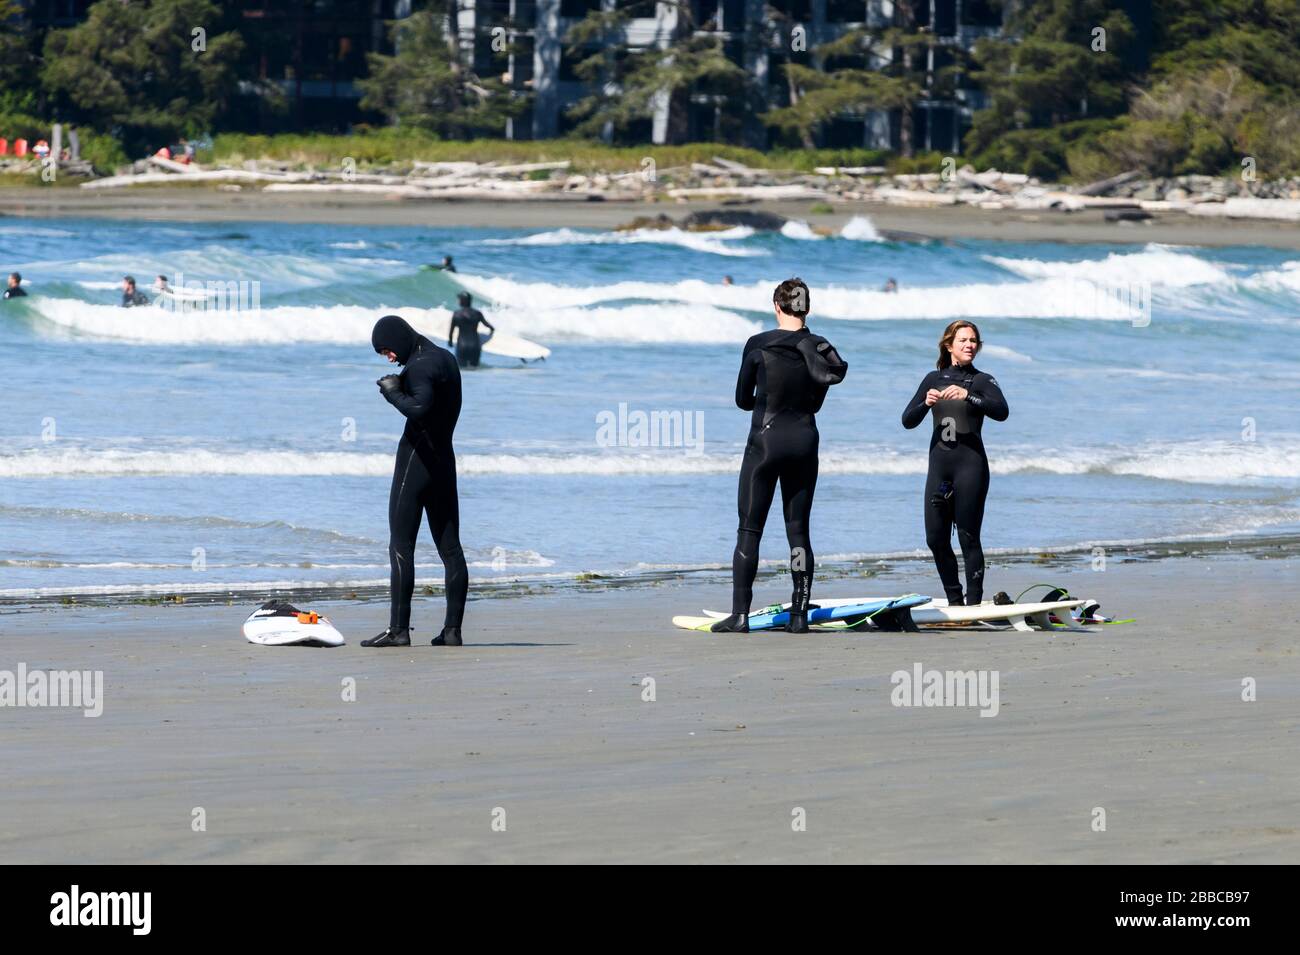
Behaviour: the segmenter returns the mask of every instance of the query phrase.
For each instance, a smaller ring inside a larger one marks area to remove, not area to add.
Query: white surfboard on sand
[[[1043,630],[1087,630],[1072,619],[1070,611],[1085,604],[1086,600],[1076,600],[1015,604],[995,604],[990,601],[974,606],[949,606],[945,599],[937,599],[909,609],[912,620],[919,625],[932,625],[1005,621],[1017,630],[1030,631],[1036,627]],[[864,603],[878,598],[856,597],[812,601],[816,606],[826,607]],[[711,619],[723,619],[729,614],[705,609],[704,614]],[[1061,623],[1056,625],[1050,619],[1054,614]]]
[[[498,329],[483,344],[482,349],[484,354],[530,362],[542,360],[550,356],[550,349],[531,341],[502,331]],[[404,318],[421,334],[440,346],[445,348],[450,327],[450,317],[442,318],[430,315],[424,310],[399,308],[392,312]]]
[[[266,646],[287,646],[292,645],[322,647],[337,647],[345,644],[344,638],[326,617],[313,612],[304,612],[283,601],[270,601],[251,614],[243,625],[244,636],[249,642]]]

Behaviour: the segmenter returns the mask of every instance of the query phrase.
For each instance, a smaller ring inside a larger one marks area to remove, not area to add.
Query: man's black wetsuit
[[[3,297],[7,299],[19,297],[26,297],[27,295],[26,291],[21,288],[21,286],[12,286],[5,289]]]
[[[996,379],[970,365],[950,367],[928,373],[902,415],[903,427],[914,430],[931,410],[934,423],[924,501],[926,540],[931,550],[949,603],[963,603],[957,562],[950,540],[952,525],[956,525],[966,571],[966,604],[979,604],[983,597],[984,560],[980,535],[990,471],[981,435],[984,417],[1005,422],[1010,411]],[[941,392],[951,385],[959,385],[969,392],[965,401],[941,400],[928,409],[924,400],[930,388]]]
[[[141,292],[137,290],[133,292],[123,292],[121,305],[124,307],[135,307],[149,305],[150,301],[148,297]]]
[[[380,379],[384,397],[408,419],[398,447],[389,504],[391,583],[390,633],[402,633],[409,628],[414,579],[414,551],[422,513],[426,515],[445,573],[446,607],[444,635],[454,627],[458,643],[468,585],[467,569],[459,537],[457,482],[453,435],[462,404],[460,372],[452,355],[419,335],[405,320],[395,316],[386,316],[378,321],[371,336],[375,351],[392,350],[404,368],[401,375]]]
[[[491,330],[495,330],[479,310],[471,307],[461,307],[452,315],[447,344],[451,345],[454,335],[456,357],[460,367],[478,367],[481,355],[482,341],[478,332],[479,323],[486,326]]]
[[[778,480],[781,486],[784,519],[791,552],[794,614],[806,615],[814,569],[808,524],[817,480],[819,436],[815,419],[830,386],[843,380],[848,367],[828,341],[804,329],[794,332],[777,329],[755,335],[746,342],[736,388],[736,405],[752,412],[751,427],[739,475],[737,544],[733,556],[733,582],[732,617],[716,626],[714,630],[745,629],[748,621],[738,618],[749,613],[758,562],[759,544]]]

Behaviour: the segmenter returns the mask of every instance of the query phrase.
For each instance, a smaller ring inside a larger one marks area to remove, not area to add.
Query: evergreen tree
[[[826,123],[838,117],[862,117],[871,110],[898,111],[900,116],[899,148],[902,155],[910,158],[914,153],[913,129],[915,105],[924,95],[943,96],[951,92],[961,63],[928,73],[929,51],[937,43],[933,35],[917,26],[914,0],[896,0],[894,22],[885,28],[857,28],[813,49],[814,66],[790,62],[782,66],[790,88],[790,105],[768,111],[763,118],[766,124],[795,136],[805,149],[815,148],[817,131]],[[950,47],[960,59],[960,51]]]
[[[388,25],[396,51],[394,55],[368,53],[370,76],[357,82],[364,94],[360,106],[384,113],[391,122],[432,132],[444,138],[471,138],[476,135],[502,135],[507,119],[518,116],[526,106],[526,97],[514,94],[500,79],[479,77],[464,60],[455,36],[449,29],[449,0],[440,0],[429,7]]]
[[[574,131],[580,135],[599,135],[606,138],[625,132],[636,123],[651,119],[666,99],[668,114],[667,143],[684,143],[689,135],[689,107],[692,95],[714,102],[716,115],[736,116],[743,110],[748,74],[725,55],[720,37],[696,32],[689,4],[677,4],[678,26],[666,47],[626,52],[626,25],[633,17],[654,15],[655,0],[638,0],[613,10],[593,10],[566,34],[570,55],[576,58],[575,72],[593,91],[568,109],[569,116],[578,121]]]
[[[199,33],[218,23],[219,8],[207,0],[141,0],[131,3],[103,0],[90,6],[87,20],[73,27],[51,31],[46,37],[41,82],[58,103],[59,115],[94,129],[113,132],[132,154],[172,142],[179,136],[199,136],[209,131],[235,87],[234,63],[244,42],[236,33]]]

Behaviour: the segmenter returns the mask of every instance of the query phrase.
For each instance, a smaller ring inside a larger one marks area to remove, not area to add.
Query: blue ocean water
[[[822,459],[812,537],[821,566],[924,552],[921,506],[929,426],[905,432],[898,415],[935,358],[938,335],[953,317],[974,318],[987,345],[975,364],[998,377],[1011,406],[1011,419],[984,427],[994,473],[983,538],[990,555],[1114,543],[1293,534],[1300,529],[1300,384],[1287,343],[1300,326],[1300,254],[1273,249],[1031,243],[882,241],[862,218],[830,238],[796,226],[781,234],[383,228],[278,224],[182,224],[0,219],[0,270],[23,272],[30,297],[0,303],[0,596],[133,590],[198,591],[275,584],[358,586],[386,582],[386,498],[401,420],[373,385],[387,367],[368,345],[373,320],[396,307],[433,330],[464,288],[502,331],[547,346],[551,356],[533,365],[499,357],[464,377],[465,407],[457,433],[463,538],[474,579],[569,578],[588,572],[617,575],[728,566],[735,530],[735,479],[749,419],[731,401],[743,341],[772,322],[770,292],[777,280],[799,274],[812,286],[812,328],[835,342],[851,367],[820,415]],[[130,272],[146,291],[160,272],[177,284],[248,283],[252,301],[217,303],[196,291],[193,309],[118,309],[117,285]],[[762,555],[776,563],[786,555],[779,510],[773,510]],[[426,534],[416,555],[427,581],[441,583],[440,566]],[[446,253],[456,256],[456,276],[419,269]]]

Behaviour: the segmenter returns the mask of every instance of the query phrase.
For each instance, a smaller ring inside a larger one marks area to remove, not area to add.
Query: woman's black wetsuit
[[[909,430],[917,427],[931,410],[934,424],[930,445],[928,473],[924,499],[926,537],[950,604],[962,604],[963,598],[956,558],[950,540],[952,525],[956,526],[965,565],[967,604],[978,604],[983,598],[984,557],[979,536],[989,484],[989,467],[981,435],[984,417],[1005,422],[1010,411],[996,379],[970,365],[953,366],[928,373],[902,415],[902,425]],[[929,389],[941,391],[954,384],[968,391],[966,400],[940,400],[928,409],[924,400]]]
[[[747,620],[736,617],[748,615],[758,563],[759,544],[778,480],[781,486],[784,519],[791,552],[794,613],[806,615],[815,565],[809,537],[809,521],[817,479],[819,436],[815,419],[830,386],[843,380],[848,367],[829,342],[805,329],[794,332],[777,329],[755,335],[746,343],[736,387],[736,405],[752,412],[751,427],[739,477],[737,542],[733,557],[732,617],[714,630],[747,628]]]
[[[409,629],[414,582],[414,551],[422,514],[426,517],[445,572],[446,609],[445,628],[461,627],[468,588],[467,568],[459,537],[456,463],[452,440],[462,401],[460,372],[454,357],[415,332],[403,319],[389,315],[378,322],[371,339],[376,351],[392,350],[405,367],[400,375],[381,380],[384,398],[406,417],[406,425],[398,446],[389,504],[391,583],[390,632],[397,633]]]

